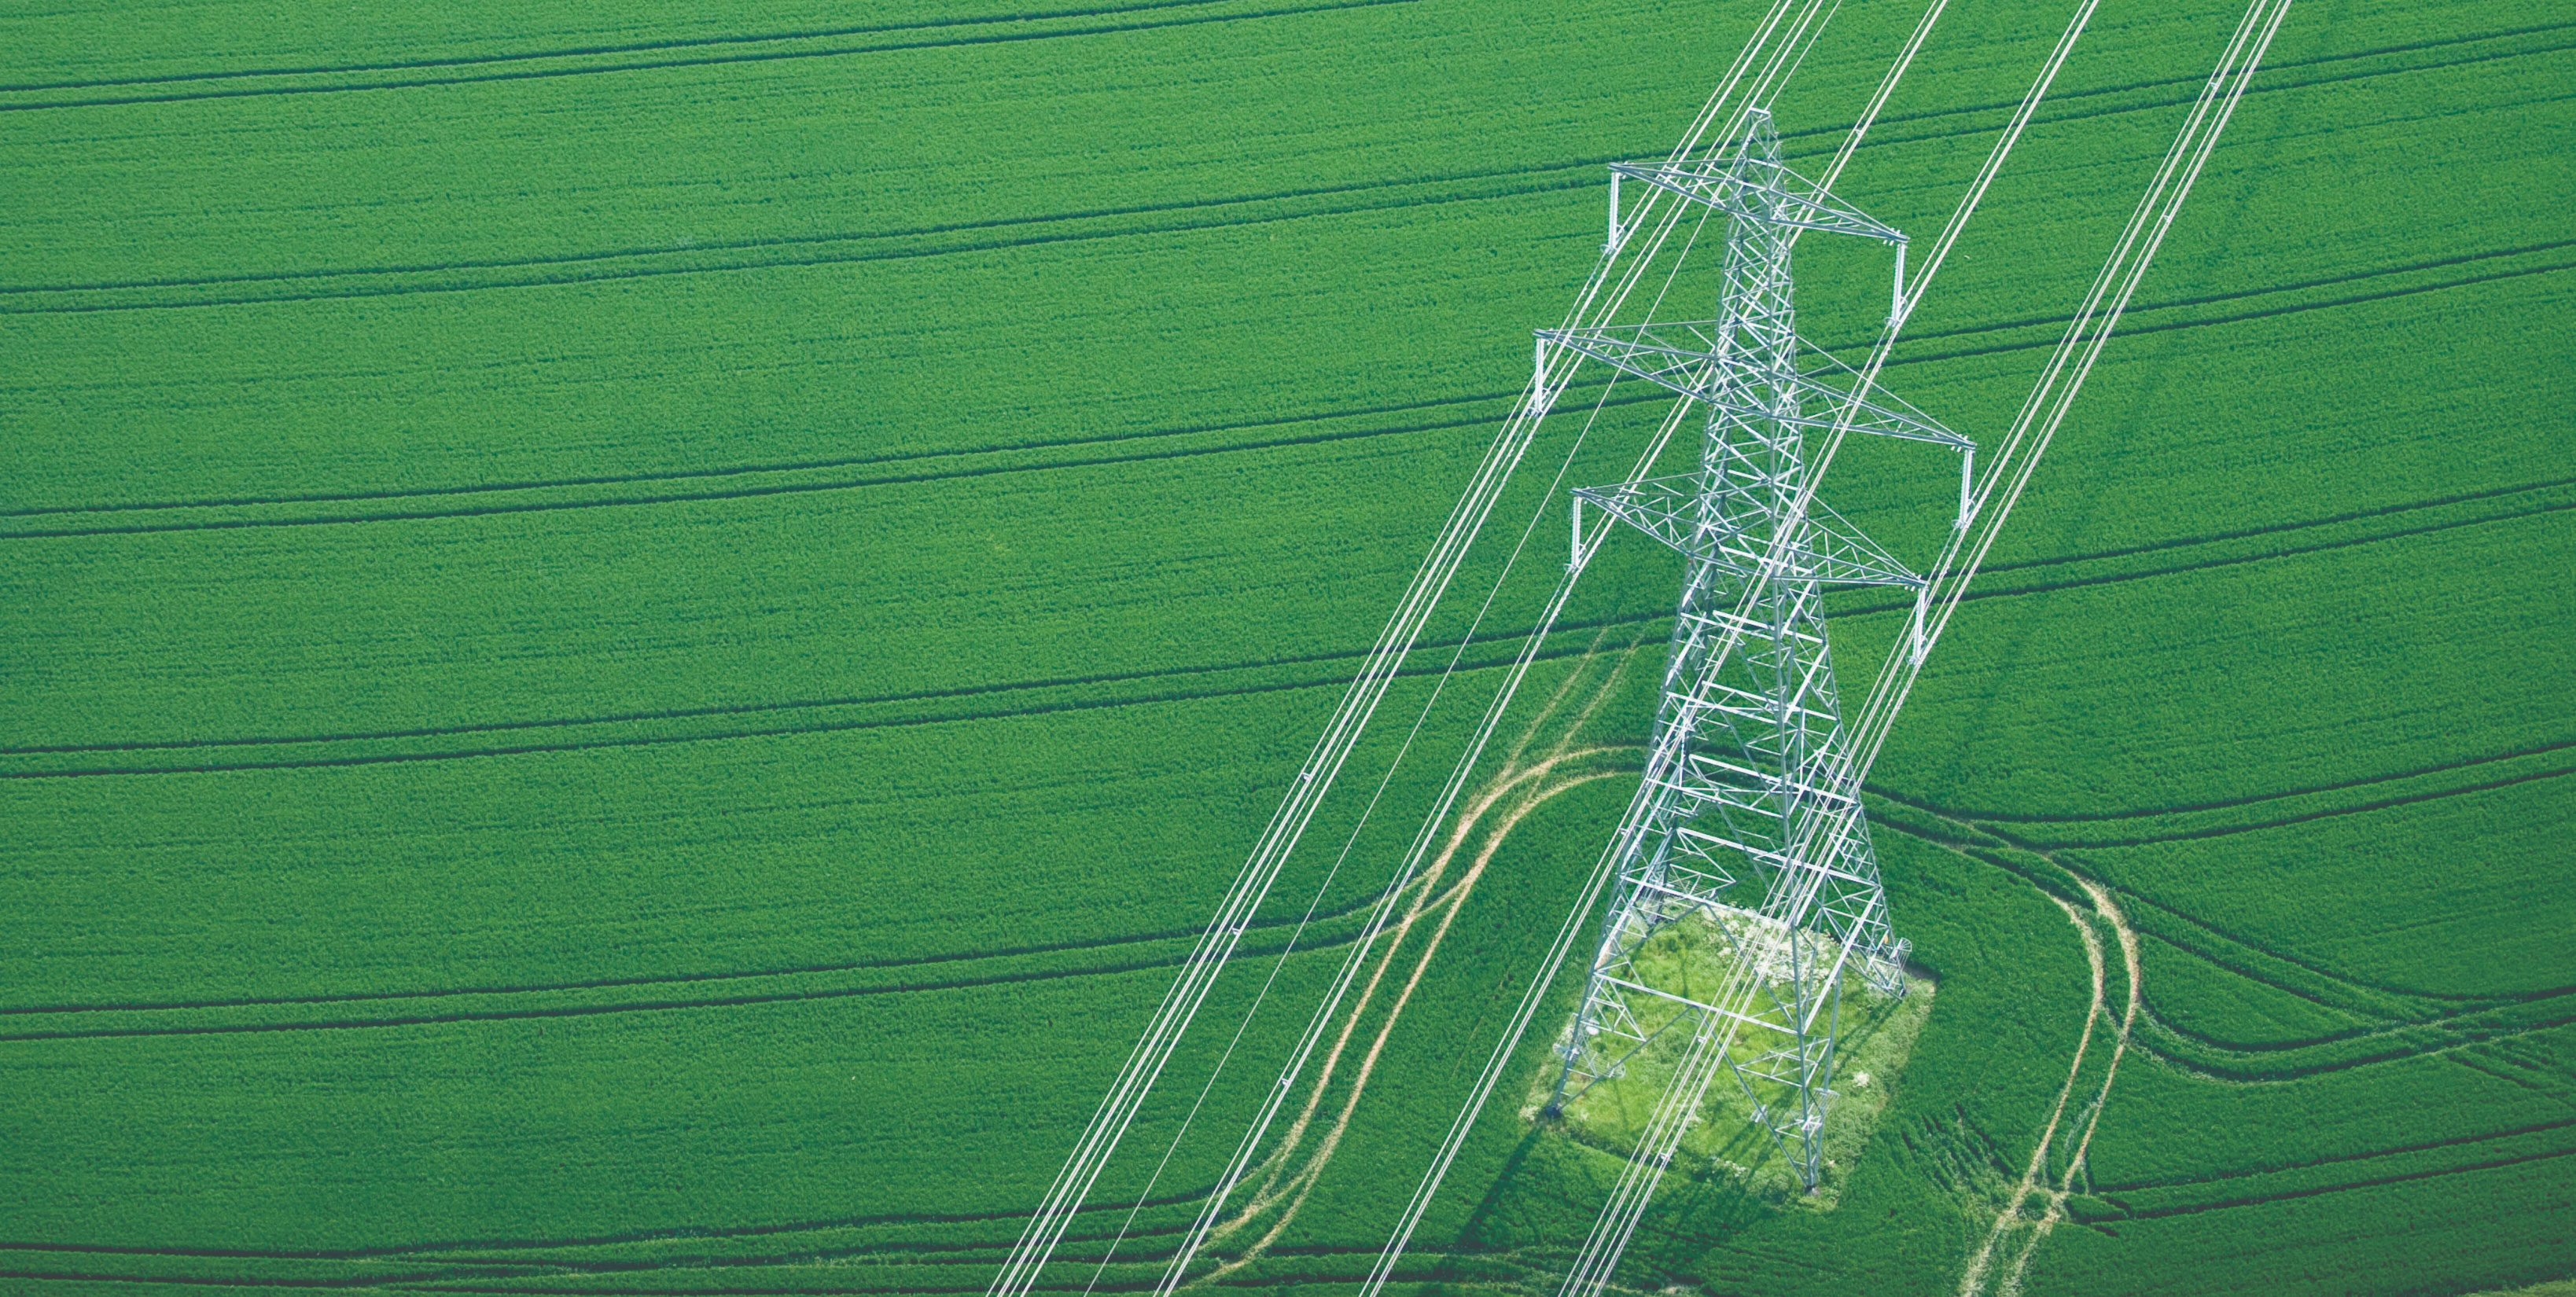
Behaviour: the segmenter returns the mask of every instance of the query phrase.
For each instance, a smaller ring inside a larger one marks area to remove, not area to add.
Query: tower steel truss
[[[1574,544],[1585,546],[1584,509],[1601,509],[1682,555],[1683,585],[1645,774],[1613,846],[1617,881],[1581,1006],[1562,1044],[1552,1114],[1668,1038],[1656,1059],[1678,1058],[1640,1156],[1666,1164],[1713,1082],[1730,1073],[1752,1114],[1811,1189],[1818,1181],[1842,987],[1847,972],[1881,994],[1903,995],[1906,943],[1895,938],[1852,768],[1821,603],[1827,587],[1867,585],[1922,591],[1926,582],[1813,495],[1804,443],[1810,429],[1844,429],[1946,445],[1967,459],[1972,444],[1907,404],[1858,384],[1856,375],[1796,336],[1791,251],[1804,230],[1854,235],[1893,245],[1902,302],[1904,236],[1817,188],[1783,164],[1770,116],[1754,112],[1738,147],[1689,166],[1619,165],[1613,177],[1653,185],[1715,210],[1727,223],[1716,319],[1540,332],[1539,349],[1568,348],[1707,408],[1697,470],[1575,492]],[[1706,968],[1689,977],[1647,954],[1650,940],[1687,920],[1720,955],[1714,991]],[[1610,237],[1621,239],[1615,178]]]

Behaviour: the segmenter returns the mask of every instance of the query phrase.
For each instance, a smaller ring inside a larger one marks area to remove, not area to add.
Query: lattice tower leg
[[[1871,843],[1857,816],[1857,788],[1838,786],[1845,743],[1817,579],[1772,578],[1751,601],[1744,555],[1762,555],[1791,527],[1797,552],[1823,547],[1795,500],[1805,471],[1790,260],[1794,227],[1777,211],[1736,215],[1729,221],[1706,424],[1697,478],[1698,514],[1686,567],[1647,771],[1614,849],[1617,882],[1580,1008],[1563,1043],[1551,1114],[1641,1056],[1662,1031],[1696,1032],[1712,1016],[1725,1021],[1724,1059],[1754,1114],[1810,1188],[1819,1180],[1822,1130],[1846,962],[1885,992],[1903,989]],[[1642,958],[1656,934],[1693,915],[1723,933],[1727,970],[1721,989],[1691,994],[1661,981]],[[1777,166],[1777,142],[1764,119],[1747,135],[1744,157]]]

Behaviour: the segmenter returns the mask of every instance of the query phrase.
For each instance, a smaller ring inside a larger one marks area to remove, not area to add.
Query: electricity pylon
[[[1581,562],[1587,504],[1646,533],[1684,556],[1683,584],[1647,769],[1613,845],[1617,885],[1547,1112],[1553,1114],[1636,1059],[1678,1060],[1636,1156],[1666,1166],[1717,1076],[1731,1072],[1748,1106],[1811,1190],[1817,1185],[1843,978],[1848,970],[1877,992],[1901,996],[1907,943],[1894,939],[1841,717],[1821,598],[1830,585],[1889,585],[1919,592],[1926,583],[1813,495],[1804,444],[1809,430],[1862,432],[1943,444],[1966,457],[1974,447],[1909,405],[1874,390],[1795,333],[1791,252],[1803,230],[1848,234],[1893,245],[1901,304],[1905,236],[1812,185],[1783,164],[1769,114],[1754,112],[1738,147],[1691,164],[1613,166],[1611,241],[1619,242],[1618,180],[1642,181],[1713,209],[1728,222],[1716,319],[1540,332],[1540,349],[1568,348],[1707,407],[1697,471],[1575,491],[1574,532]],[[1658,952],[1649,942],[1686,921],[1718,970]],[[1643,1053],[1660,1037],[1673,1042],[1658,1056]]]

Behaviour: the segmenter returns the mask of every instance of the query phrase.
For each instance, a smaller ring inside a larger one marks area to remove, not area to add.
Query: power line
[[[1788,862],[1832,860],[1866,829],[1856,791],[1920,669],[2112,331],[2285,16],[2291,0],[2254,0],[2055,354],[1977,487],[1963,459],[1960,521],[1938,567],[1923,580],[1913,632],[1894,649],[1830,781],[1852,791],[1837,814],[1813,817],[1788,854]],[[1607,1281],[1706,1086],[1745,1023],[1715,1011],[1686,1016],[1692,1038],[1564,1286],[1566,1294],[1594,1293]],[[1595,869],[1508,1029],[1372,1273],[1362,1297],[1375,1297],[1405,1249],[1415,1226],[1529,1024],[1580,923],[1613,875],[1619,844],[1629,841],[1648,798],[1641,796]],[[1889,331],[1851,391],[1855,400],[1866,393],[1898,331],[2042,98],[2093,10],[2083,4],[1956,212],[1909,294],[1901,279]],[[1721,1004],[1738,996],[1759,965],[1740,948]],[[1839,428],[1808,477],[1809,495],[1845,429]],[[1577,525],[1575,571],[1587,557],[1585,537]]]

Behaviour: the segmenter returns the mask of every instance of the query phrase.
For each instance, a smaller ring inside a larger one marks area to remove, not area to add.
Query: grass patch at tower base
[[[1740,1082],[1734,1066],[1722,1063],[1712,1075],[1667,1170],[1699,1178],[1729,1177],[1759,1199],[1829,1211],[1835,1206],[1900,1078],[1935,999],[1935,980],[1908,968],[1901,997],[1872,990],[1855,974],[1844,974],[1820,1145],[1819,1179],[1811,1192],[1760,1116],[1752,1085]],[[1578,1074],[1554,1115],[1559,1068],[1541,1068],[1523,1106],[1523,1119],[1543,1122],[1569,1140],[1625,1160],[1631,1156],[1690,1045],[1689,1008],[1664,1003],[1662,1014],[1642,1024],[1649,1039],[1588,1088]],[[1640,962],[1662,965],[1658,973],[1682,975],[1666,985],[1722,987],[1735,957],[1712,921],[1690,918],[1672,923],[1640,951]],[[1730,1056],[1746,1067],[1783,1041],[1749,1039],[1762,1029],[1743,1027]]]

